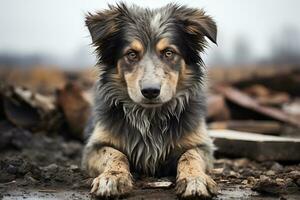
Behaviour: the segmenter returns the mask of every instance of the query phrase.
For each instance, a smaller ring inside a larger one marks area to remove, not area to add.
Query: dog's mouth
[[[163,103],[159,101],[146,101],[148,102],[144,102],[140,103],[141,106],[147,108],[149,108],[160,107]]]

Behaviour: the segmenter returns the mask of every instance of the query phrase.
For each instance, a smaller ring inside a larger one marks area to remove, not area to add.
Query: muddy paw
[[[91,194],[96,196],[99,197],[115,197],[122,196],[127,194],[131,191],[132,187],[132,177],[130,173],[111,171],[107,172],[105,172],[100,175],[94,179],[92,185]]]
[[[213,179],[206,175],[202,175],[204,176],[192,177],[180,178],[177,180],[176,187],[176,192],[179,197],[186,198],[211,198],[216,195],[217,195],[218,191],[218,189],[217,185]]]

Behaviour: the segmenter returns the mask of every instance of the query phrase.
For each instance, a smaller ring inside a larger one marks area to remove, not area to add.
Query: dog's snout
[[[156,87],[152,86],[153,87],[147,87],[142,89],[141,92],[145,98],[149,99],[153,99],[159,96],[160,92],[160,87]]]

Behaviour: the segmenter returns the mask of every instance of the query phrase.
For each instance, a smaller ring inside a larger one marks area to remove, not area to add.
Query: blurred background
[[[49,1],[29,0],[25,1],[13,0],[2,0],[0,8],[0,29],[1,33],[0,42],[0,61],[1,67],[26,67],[39,64],[67,68],[82,68],[92,66],[95,62],[93,50],[89,45],[91,41],[87,30],[84,24],[84,16],[87,12],[107,8],[107,3],[113,3],[117,1],[83,0],[66,0],[62,1],[56,0]],[[212,45],[204,56],[206,62],[209,66],[214,65],[230,66],[236,64],[258,64],[299,63],[300,55],[300,19],[299,12],[300,2],[296,0],[268,0],[262,1],[256,0],[248,1],[222,0],[185,0],[177,3],[205,9],[216,21],[218,25],[218,47]],[[146,0],[126,1],[126,2],[153,8],[162,6],[173,1]]]

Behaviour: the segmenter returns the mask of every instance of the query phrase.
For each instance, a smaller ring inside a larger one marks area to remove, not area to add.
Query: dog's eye
[[[137,52],[136,52],[132,50],[126,53],[128,54],[126,55],[128,59],[128,60],[134,62],[132,61],[137,61],[138,60],[138,56]]]
[[[168,48],[169,49],[164,50],[163,54],[164,52],[164,57],[168,59],[172,59],[174,55],[174,51],[173,50]]]

